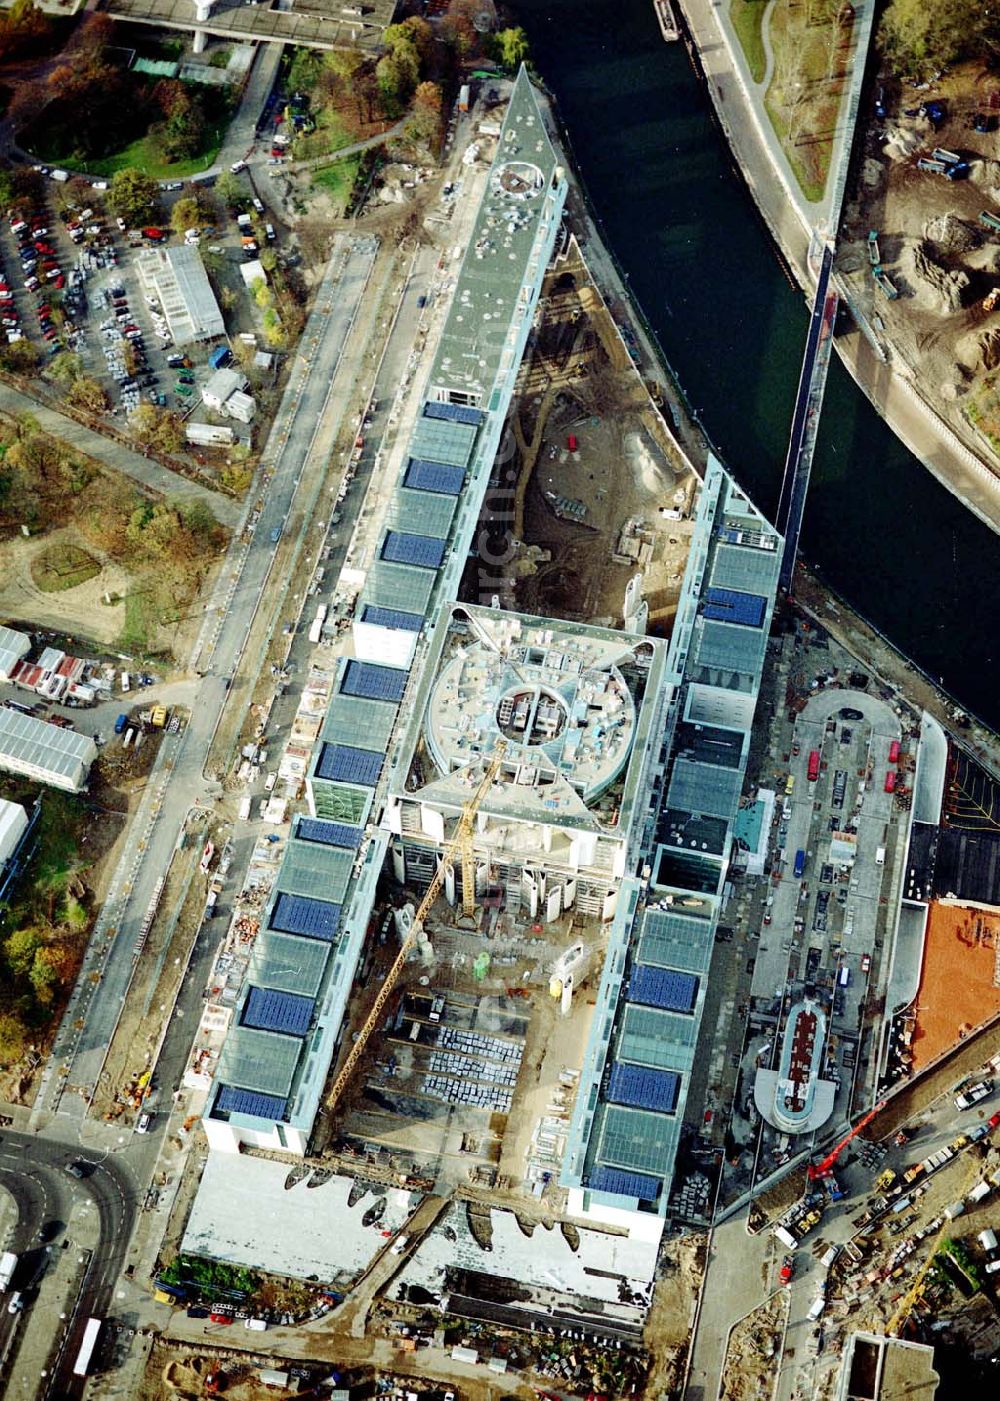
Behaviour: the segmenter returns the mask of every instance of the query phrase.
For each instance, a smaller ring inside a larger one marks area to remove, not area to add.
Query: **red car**
[[[993,1129],[1000,1126],[1000,1112],[997,1112],[992,1116],[988,1122],[988,1128]]]
[[[234,1321],[233,1317],[230,1315],[213,1311],[209,1316],[210,1321],[219,1324],[226,1326],[231,1326]]]

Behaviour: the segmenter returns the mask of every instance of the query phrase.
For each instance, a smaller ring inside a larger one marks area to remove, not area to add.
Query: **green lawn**
[[[356,154],[311,172],[313,183],[324,190],[342,213],[346,209],[356,182],[362,158]]]
[[[141,584],[136,588],[130,589],[125,600],[125,623],[118,644],[121,649],[133,655],[144,655],[148,650],[150,637],[155,625],[155,616],[151,616],[155,611],[147,588]]]
[[[356,139],[354,134],[347,128],[339,114],[330,108],[324,107],[316,112],[316,126],[313,131],[296,137],[293,146],[293,152],[295,160],[312,159],[333,154]]]
[[[759,83],[764,79],[766,68],[766,60],[762,30],[762,21],[768,0],[730,0],[730,19],[742,47],[753,81]]]
[[[63,591],[73,588],[97,576],[101,570],[101,564],[85,550],[77,546],[63,544],[51,547],[40,552],[32,562],[31,575],[35,584],[42,592],[51,593]]]
[[[146,137],[136,140],[120,151],[105,158],[88,162],[85,168],[92,175],[109,177],[125,167],[135,167],[156,180],[172,180],[197,174],[209,168],[214,162],[222,144],[224,128],[211,130],[209,147],[201,154],[188,160],[168,163],[157,158],[153,144]]]

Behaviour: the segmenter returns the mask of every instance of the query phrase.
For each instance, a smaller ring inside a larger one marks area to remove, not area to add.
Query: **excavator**
[[[413,923],[376,997],[365,1023],[357,1033],[350,1050],[327,1096],[326,1109],[331,1112],[339,1100],[382,1014],[411,952],[417,946],[419,934],[449,872],[457,856],[461,858],[463,916],[471,917],[475,909],[475,864],[472,843],[476,815],[501,767],[507,746],[499,739],[486,764],[477,788],[462,810],[454,833],[443,853],[440,861],[414,917]]]

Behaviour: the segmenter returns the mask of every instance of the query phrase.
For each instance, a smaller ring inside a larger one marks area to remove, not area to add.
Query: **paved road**
[[[339,240],[327,279],[321,289],[259,469],[268,485],[262,515],[248,546],[236,536],[208,611],[198,661],[201,678],[193,696],[191,719],[183,735],[165,737],[88,950],[88,954],[31,1117],[35,1128],[50,1123],[53,1112],[81,1119],[86,1112],[86,1094],[64,1094],[66,1084],[87,1092],[95,1083],[131,977],[135,939],[158,880],[167,869],[186,814],[193,804],[211,804],[221,791],[204,779],[203,771],[219,716],[228,698],[229,680],[241,655],[253,617],[270,574],[275,551],[270,532],[282,527],[297,488],[302,460],[324,414],[345,339],[376,253],[373,240]],[[99,985],[90,980],[99,971]]]
[[[95,431],[0,380],[0,411],[13,416],[28,414],[36,419],[44,431],[74,446],[94,459],[123,474],[142,486],[168,498],[196,498],[204,501],[219,522],[232,530],[244,510],[241,503],[168,470],[158,463]]]
[[[131,1136],[127,1162],[120,1156],[90,1152],[75,1145],[53,1142],[33,1135],[5,1129],[0,1142],[0,1181],[10,1191],[18,1208],[19,1220],[7,1247],[21,1255],[14,1285],[34,1286],[47,1267],[41,1233],[58,1245],[76,1202],[87,1199],[96,1207],[101,1248],[94,1253],[80,1290],[61,1369],[64,1374],[53,1379],[54,1395],[71,1395],[72,1383],[68,1373],[79,1344],[87,1317],[108,1315],[138,1208],[137,1180],[152,1168],[158,1146],[154,1136]],[[80,1162],[86,1175],[81,1181],[70,1177],[64,1169],[72,1161]]]

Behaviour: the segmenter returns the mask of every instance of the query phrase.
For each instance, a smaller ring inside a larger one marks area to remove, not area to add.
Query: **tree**
[[[198,198],[191,196],[186,196],[177,200],[173,207],[171,215],[171,225],[173,229],[179,236],[183,236],[186,230],[193,227],[199,228],[202,216]]]
[[[319,78],[323,62],[319,54],[307,48],[296,48],[288,72],[288,91],[293,92],[311,92],[316,85]]]
[[[451,0],[447,13],[442,23],[444,37],[454,48],[460,57],[465,57],[474,51],[479,42],[480,37],[475,27],[475,18],[481,8],[480,0]]]
[[[4,955],[10,970],[16,975],[23,975],[29,973],[37,951],[42,943],[42,933],[36,926],[27,925],[14,930],[4,941]]]
[[[80,375],[70,385],[67,394],[67,401],[91,414],[101,414],[107,409],[107,400],[104,389],[97,381],[88,376]]]
[[[424,81],[417,87],[413,100],[411,116],[406,128],[407,134],[412,140],[432,145],[440,135],[442,127],[443,96],[440,87],[432,82]]]
[[[108,194],[108,203],[114,213],[124,219],[129,226],[137,227],[150,222],[158,209],[158,183],[143,172],[133,167],[125,167],[114,174]]]
[[[68,387],[80,376],[82,369],[80,355],[67,351],[63,351],[53,358],[48,368],[48,377],[56,383]]]
[[[415,50],[400,46],[393,52],[385,53],[376,66],[376,80],[384,112],[388,116],[397,116],[404,108],[416,85],[419,69]]]
[[[218,176],[215,187],[217,195],[228,207],[233,208],[245,207],[249,202],[249,196],[245,185],[236,175],[229,171],[224,171]]]
[[[1000,14],[976,0],[935,0],[931,5],[925,0],[893,0],[883,15],[879,37],[885,55],[896,72],[906,77],[921,78],[964,57],[996,57],[1000,51]]]
[[[136,440],[145,446],[168,453],[179,451],[184,446],[185,438],[183,425],[177,416],[168,410],[144,402],[138,406],[129,417],[129,428]]]
[[[494,37],[493,47],[499,61],[509,70],[514,70],[529,61],[529,43],[524,29],[519,27],[501,29]]]
[[[433,30],[426,20],[417,16],[411,16],[399,24],[391,25],[384,31],[383,39],[388,49],[394,53],[401,47],[414,50],[421,66],[429,63],[433,50]]]

